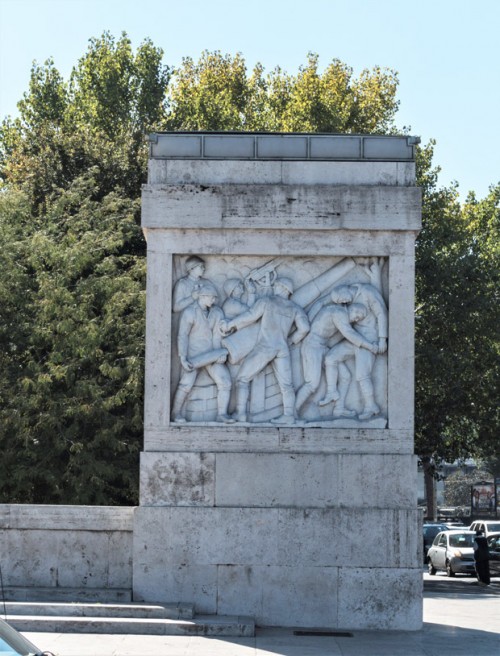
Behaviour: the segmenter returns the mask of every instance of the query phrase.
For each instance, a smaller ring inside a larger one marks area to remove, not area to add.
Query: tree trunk
[[[428,521],[437,521],[437,509],[436,488],[435,469],[433,461],[430,456],[425,456],[421,458],[423,469],[426,501],[427,509],[426,517]]]

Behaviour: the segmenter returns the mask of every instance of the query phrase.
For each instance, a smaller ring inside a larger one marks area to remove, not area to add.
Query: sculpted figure
[[[365,348],[360,348],[348,341],[344,341],[333,347],[325,357],[325,368],[327,384],[327,394],[318,404],[323,405],[336,401],[336,408],[341,408],[344,404],[347,390],[341,392],[337,388],[340,364],[350,358],[354,358],[356,379],[359,384],[364,406],[358,419],[365,420],[380,413],[380,409],[375,401],[372,374],[376,353],[384,353],[387,349],[387,308],[379,291],[369,283],[357,283],[346,286],[338,286],[331,291],[331,299],[335,302],[344,302],[347,297],[350,303],[359,303],[365,306],[367,310],[366,317],[357,322],[357,331],[370,343],[376,345],[376,350],[371,351]]]
[[[311,325],[310,331],[303,341],[301,348],[301,353],[304,382],[296,394],[296,409],[297,415],[307,399],[318,389],[320,384],[324,357],[329,351],[329,342],[332,338],[341,336],[356,349],[364,348],[374,353],[378,352],[377,344],[373,344],[363,337],[352,325],[367,317],[367,310],[365,306],[355,303],[347,306],[334,303],[323,308],[314,319]],[[351,376],[346,364],[340,363],[338,367],[339,388],[343,391],[339,394],[334,392],[335,401],[346,397],[351,380]],[[352,416],[356,413],[347,410],[343,403],[336,403],[333,414],[335,416]],[[335,294],[335,298],[344,300],[343,294]]]
[[[179,279],[174,286],[173,295],[173,312],[180,312],[193,303],[193,293],[200,285],[209,281],[202,277],[206,268],[204,260],[197,256],[189,256],[185,264],[187,275]]]
[[[274,295],[262,297],[247,311],[232,319],[221,323],[223,333],[228,334],[260,320],[260,328],[255,347],[243,362],[236,376],[236,420],[242,422],[247,421],[247,410],[250,382],[271,362],[282,395],[283,405],[283,415],[273,420],[274,423],[294,423],[295,393],[292,378],[291,358],[288,342],[288,336],[293,326],[297,328],[291,338],[292,344],[298,344],[309,331],[309,321],[303,309],[288,298],[293,292],[293,282],[287,278],[276,278],[274,285]]]
[[[226,318],[230,319],[244,312],[253,305],[255,298],[255,286],[253,282],[246,279],[244,284],[242,280],[235,278],[229,278],[224,284],[224,291],[227,297],[222,307],[223,312]],[[246,302],[243,300],[246,292]]]
[[[227,350],[221,348],[221,339],[220,324],[224,317],[222,310],[214,305],[218,293],[211,282],[204,282],[194,291],[191,304],[183,310],[180,319],[178,335],[178,350],[182,368],[181,377],[174,398],[172,412],[172,419],[176,422],[186,422],[183,412],[184,404],[195,383],[199,370],[204,367],[217,386],[217,406],[218,412],[216,422],[231,423],[235,421],[228,416],[228,407],[232,385],[229,371],[225,363],[227,356]]]

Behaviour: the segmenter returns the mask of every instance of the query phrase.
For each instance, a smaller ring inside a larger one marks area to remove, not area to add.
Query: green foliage
[[[2,194],[3,229],[11,232],[10,244],[18,244],[18,251],[1,265],[7,276],[2,285],[2,297],[12,301],[2,306],[2,325],[8,326],[2,335],[4,350],[2,381],[9,386],[2,389],[0,441],[3,453],[1,498],[5,501],[29,502],[38,501],[91,503],[128,502],[136,499],[138,456],[142,435],[142,391],[145,261],[127,252],[126,245],[139,229],[135,220],[137,202],[111,193],[98,201],[92,200],[96,183],[91,171],[72,183],[69,189],[53,197],[45,217],[45,227],[39,227],[16,242],[13,238],[20,212],[26,215],[27,199],[14,192]],[[14,312],[14,301],[23,305]],[[20,261],[21,272],[15,275]]]
[[[450,475],[445,479],[444,490],[444,496],[445,504],[449,506],[455,506],[470,507],[471,503],[471,486],[475,483],[481,481],[493,481],[492,476],[490,472],[486,470],[476,470],[472,472],[467,472],[457,471]]]
[[[101,39],[93,40],[66,85],[50,60],[43,66],[34,65],[29,90],[19,105],[20,115],[15,121],[4,121],[0,137],[0,161],[3,190],[0,196],[0,228],[4,246],[0,292],[3,355],[0,359],[0,446],[2,450],[0,498],[5,502],[128,503],[137,502],[138,456],[142,439],[142,406],[144,327],[145,247],[139,224],[141,183],[145,180],[147,153],[145,131],[157,129],[163,115],[168,69],[161,64],[162,52],[146,40],[134,55],[125,34],[117,42],[106,33]]]
[[[416,324],[416,450],[420,455],[449,461],[474,455],[485,455],[498,437],[499,417],[497,396],[499,387],[499,327],[498,279],[500,268],[498,241],[495,236],[495,228],[498,236],[499,190],[493,189],[488,197],[478,204],[472,196],[463,207],[459,201],[456,187],[437,188],[437,170],[432,168],[432,143],[420,151],[418,159],[419,182],[423,191],[423,228],[418,238],[416,251],[417,269],[416,289],[417,299]]]
[[[372,71],[364,70],[358,79],[353,79],[351,69],[338,60],[333,60],[322,73],[318,71],[318,56],[310,53],[306,64],[294,77],[278,67],[266,76],[261,65],[256,66],[248,77],[245,62],[240,53],[235,56],[205,51],[197,64],[190,58],[184,58],[181,67],[174,72],[168,91],[168,112],[166,127],[170,130],[228,130],[342,132],[386,132],[392,129],[394,116],[398,106],[396,95],[398,81],[396,72],[375,67]]]

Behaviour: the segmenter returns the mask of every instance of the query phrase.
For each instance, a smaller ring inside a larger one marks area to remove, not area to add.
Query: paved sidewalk
[[[432,582],[425,574],[426,590],[424,594],[424,628],[416,632],[383,632],[350,630],[352,637],[310,636],[298,636],[290,629],[258,629],[254,638],[219,638],[159,636],[75,634],[25,633],[40,648],[50,650],[59,656],[500,656],[500,581],[496,580],[488,590],[459,579],[451,581],[434,576]]]

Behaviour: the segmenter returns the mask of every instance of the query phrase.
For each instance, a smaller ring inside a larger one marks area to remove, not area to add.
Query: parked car
[[[451,577],[458,573],[475,574],[473,541],[475,536],[475,532],[467,530],[447,530],[438,534],[435,538],[428,552],[428,568],[429,574],[434,575],[439,570],[444,570]]]
[[[491,534],[496,532],[500,532],[500,520],[476,520],[469,525],[469,530],[476,532],[478,529],[487,537]]]
[[[500,576],[500,532],[490,534],[487,538],[490,559],[489,563],[491,576]]]
[[[434,539],[438,533],[447,530],[447,525],[440,523],[433,523],[429,522],[423,524],[423,560],[425,565],[427,562],[427,554],[429,549],[432,544]]]
[[[34,645],[6,622],[0,619],[0,654],[4,654],[7,656],[44,656],[44,653],[48,655],[48,652],[43,652]]]

